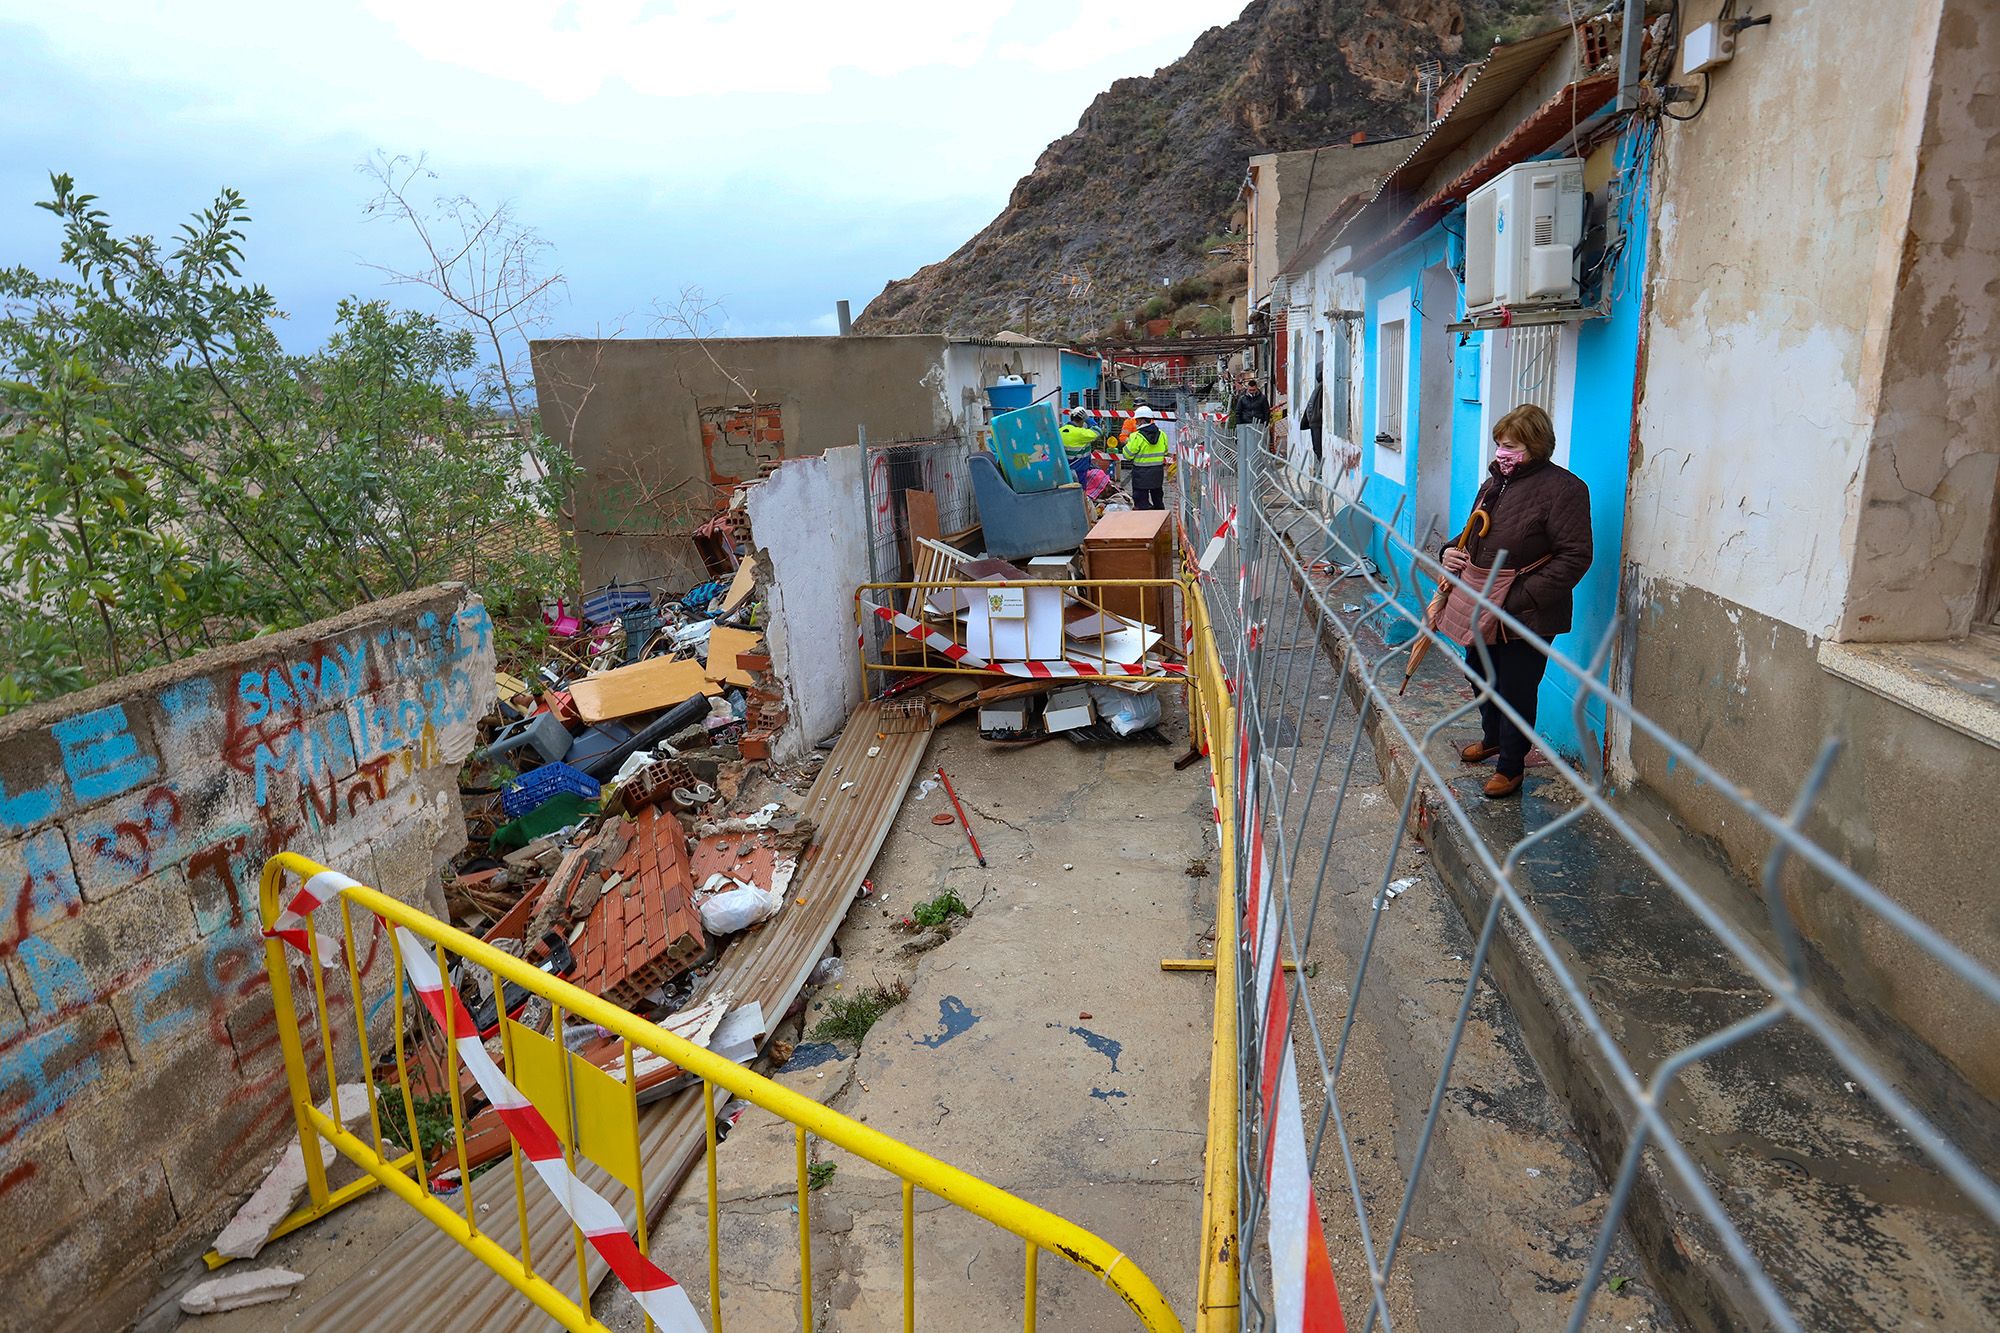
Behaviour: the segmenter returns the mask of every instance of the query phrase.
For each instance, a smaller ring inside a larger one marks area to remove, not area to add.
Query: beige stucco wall
[[[1995,146],[1995,13],[1983,0],[1791,0],[1771,5],[1772,24],[1743,33],[1735,60],[1714,73],[1707,106],[1693,123],[1664,125],[1654,188],[1656,227],[1626,526],[1624,681],[1635,705],[1769,810],[1787,810],[1829,738],[1841,744],[1807,828],[1836,857],[1987,966],[2000,968],[2000,920],[1987,887],[2000,852],[2000,825],[1970,812],[2000,783],[2000,749],[1823,670],[1817,648],[1828,638],[1922,638],[1964,632],[1977,601],[1995,501]],[[1915,1035],[1985,1096],[2000,1096],[2000,1066],[1973,993],[1852,896],[1793,865],[1783,888],[1827,987],[1865,1025]],[[1772,842],[1731,800],[1641,737],[1614,734],[1614,768],[1644,784],[1754,881]]]
[[[544,430],[568,448],[584,472],[578,483],[575,523],[585,585],[660,577],[692,583],[705,577],[684,533],[714,511],[716,496],[702,442],[700,411],[754,402],[780,409],[785,457],[807,456],[856,442],[859,427],[872,443],[933,438],[957,429],[946,382],[945,339],[938,335],[682,340],[628,339],[539,341],[531,345]]]
[[[1875,278],[1893,302],[1884,335],[1880,392],[1861,477],[1864,502],[1856,511],[1854,569],[1837,639],[1889,641],[1962,636],[1988,607],[1984,583],[1994,536],[1996,477],[2000,475],[2000,324],[1993,286],[2000,280],[2000,37],[2000,7],[1977,0],[1946,0],[1937,26],[1932,80],[1910,80],[1908,113],[1923,112],[1914,186],[1905,235],[1884,237],[1876,255]]]

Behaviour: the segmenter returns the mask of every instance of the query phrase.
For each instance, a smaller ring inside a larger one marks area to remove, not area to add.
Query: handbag
[[[1464,529],[1453,544],[1456,549],[1465,550],[1475,534],[1475,525],[1479,529],[1476,535],[1483,537],[1490,529],[1490,518],[1483,509],[1475,509],[1469,517]],[[1425,623],[1435,630],[1448,603],[1451,585],[1448,581],[1440,581],[1426,608]],[[1418,643],[1425,642],[1420,636]]]
[[[1439,615],[1431,621],[1432,629],[1449,641],[1470,646],[1476,634],[1489,644],[1499,641],[1503,628],[1484,606],[1473,596],[1449,596],[1451,585],[1441,585],[1440,593],[1445,599]],[[1474,590],[1485,588],[1485,600],[1497,607],[1504,607],[1509,590],[1518,576],[1532,571],[1547,561],[1547,555],[1518,571],[1502,568],[1496,572],[1487,567],[1469,566],[1460,577]]]

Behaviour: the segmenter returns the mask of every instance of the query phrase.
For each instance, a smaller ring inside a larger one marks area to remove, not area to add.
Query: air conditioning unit
[[[1581,297],[1575,274],[1575,254],[1583,232],[1585,201],[1582,159],[1568,158],[1524,163],[1511,168],[1471,194],[1467,202],[1464,294],[1468,317],[1513,307],[1574,305]]]

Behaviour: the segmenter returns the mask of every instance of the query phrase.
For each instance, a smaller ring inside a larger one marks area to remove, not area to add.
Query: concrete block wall
[[[260,936],[257,881],[263,861],[276,850],[297,850],[404,900],[443,914],[438,869],[465,840],[455,775],[494,696],[494,650],[485,608],[458,585],[442,585],[113,682],[0,719],[0,1215],[11,1240],[0,1260],[0,1328],[119,1327],[153,1295],[162,1268],[201,1250],[255,1182],[292,1124]],[[366,1010],[386,995],[392,966],[383,935],[364,917],[354,931]],[[352,1000],[340,973],[327,982],[341,1076],[355,1078]],[[324,1059],[314,1042],[307,1052],[322,1085]]]

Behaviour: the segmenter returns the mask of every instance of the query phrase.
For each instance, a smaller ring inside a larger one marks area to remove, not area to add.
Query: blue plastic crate
[[[509,782],[502,792],[503,813],[511,820],[533,810],[558,794],[571,793],[592,801],[598,799],[601,793],[601,784],[584,773],[564,763],[555,762],[545,764]]]

